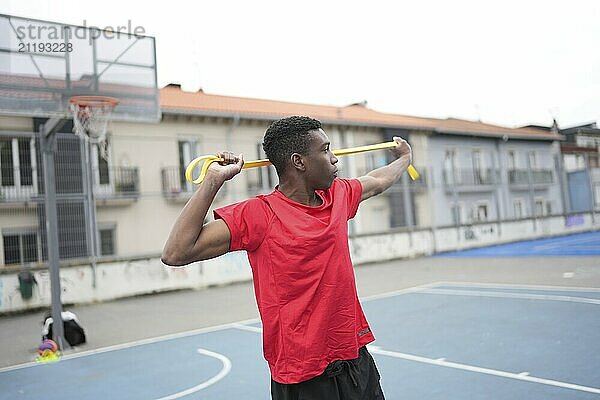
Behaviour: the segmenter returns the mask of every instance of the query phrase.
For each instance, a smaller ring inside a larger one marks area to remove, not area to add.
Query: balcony
[[[193,185],[185,180],[184,171],[178,166],[169,166],[161,169],[161,182],[163,195],[167,200],[178,201],[187,201],[192,195],[194,190]]]
[[[499,183],[499,174],[497,170],[488,168],[479,170],[471,169],[465,169],[443,170],[443,179],[445,188],[447,192],[478,192],[493,191],[497,183]]]
[[[0,171],[0,206],[5,207],[21,206],[32,201],[34,197],[38,195],[37,180],[37,171],[29,165],[17,167],[14,168],[10,165],[3,165]]]
[[[32,202],[37,195],[37,188],[32,185],[25,186],[19,185],[20,186],[13,185],[11,186],[0,186],[0,207],[7,207],[22,206],[28,203]]]
[[[136,200],[139,196],[139,180],[138,169],[135,167],[109,167],[96,172],[96,183],[94,186],[94,194],[96,201],[105,202],[109,200],[122,201],[128,202]]]
[[[536,188],[542,188],[550,185],[554,182],[552,170],[546,169],[535,169],[530,171],[526,169],[514,169],[508,171],[508,183],[512,189],[524,189],[529,187],[529,175],[531,172],[531,183]]]

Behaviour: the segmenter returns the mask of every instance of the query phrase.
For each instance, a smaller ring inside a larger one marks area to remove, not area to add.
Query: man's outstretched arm
[[[397,147],[390,150],[397,159],[387,165],[374,170],[365,175],[358,178],[361,183],[363,190],[361,200],[362,201],[381,193],[386,190],[399,180],[402,175],[406,170],[408,166],[412,161],[412,152],[409,144],[403,139],[395,136],[393,140],[397,142]]]
[[[173,266],[181,266],[197,261],[213,258],[228,252],[231,238],[230,232],[224,221],[218,220],[204,224],[207,213],[218,191],[222,186],[224,182],[232,178],[239,173],[244,163],[242,153],[237,158],[231,153],[221,153],[217,155],[224,159],[223,163],[212,162],[202,183],[183,209],[174,224],[163,250],[161,258],[163,263]]]

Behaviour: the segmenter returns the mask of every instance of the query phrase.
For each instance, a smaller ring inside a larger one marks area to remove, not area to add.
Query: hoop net
[[[73,132],[88,142],[99,146],[101,156],[105,159],[108,159],[107,142],[107,130],[109,121],[115,107],[118,103],[117,99],[109,97],[95,96],[75,96],[70,99],[70,106],[73,117],[74,127]]]

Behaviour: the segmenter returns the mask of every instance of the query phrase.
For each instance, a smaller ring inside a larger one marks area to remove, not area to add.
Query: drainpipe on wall
[[[494,196],[496,204],[497,214],[497,221],[498,237],[501,237],[501,232],[502,226],[501,221],[503,221],[506,216],[506,210],[503,204],[501,194],[507,192],[505,189],[505,184],[503,180],[504,172],[500,161],[501,155],[500,140],[496,140],[496,160],[497,170],[494,166],[494,175],[495,173],[494,181],[498,178],[498,184],[494,191]],[[505,136],[502,140],[507,142],[508,138]],[[495,172],[499,170],[499,174]]]
[[[355,173],[353,159],[352,157],[345,157],[344,162],[347,177],[355,177]],[[347,133],[346,129],[340,126],[338,130],[341,143],[340,142],[341,148],[345,148],[350,147],[348,143],[354,142],[348,140]],[[349,235],[357,234],[357,220],[356,222],[357,216],[349,221]]]
[[[528,186],[530,200],[531,214],[533,224],[534,232],[538,231],[537,230],[537,217],[536,213],[535,204],[533,180],[531,160],[528,152],[527,160],[527,164]]]
[[[568,188],[566,182],[567,182],[566,171],[564,170],[564,166],[562,162],[562,157],[560,153],[554,156],[556,174],[560,191],[561,197],[561,210],[563,215],[568,213],[570,207],[568,195]]]

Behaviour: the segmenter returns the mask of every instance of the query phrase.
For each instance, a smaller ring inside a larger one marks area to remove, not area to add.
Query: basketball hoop
[[[110,118],[115,107],[119,102],[117,99],[111,97],[95,96],[74,96],[69,99],[74,125],[73,132],[88,142],[99,145],[101,154],[104,159],[108,158],[107,149],[107,129]]]

